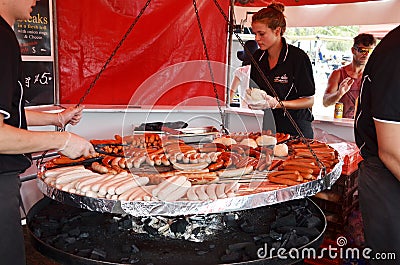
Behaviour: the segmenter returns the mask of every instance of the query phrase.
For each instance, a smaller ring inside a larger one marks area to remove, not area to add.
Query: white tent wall
[[[306,27],[329,26],[362,25],[387,24],[394,23],[400,23],[400,0],[382,0],[380,1],[374,1],[355,3],[327,5],[329,4],[319,5],[297,6],[287,6],[284,13],[287,19],[287,27]],[[246,13],[256,11],[260,9],[259,7],[235,7],[234,10],[237,24],[246,19]],[[247,22],[243,25],[249,27],[251,22],[250,16],[247,16]]]
[[[375,32],[369,32],[373,25],[379,25],[381,36],[388,31],[400,24],[400,0],[381,0],[379,1],[372,1],[355,3],[337,4],[308,5],[302,6],[286,6],[284,13],[286,17],[288,27],[312,27],[335,26],[341,26],[360,25],[360,32],[375,34]],[[323,112],[318,111],[318,106],[323,107],[318,95],[315,103],[314,108],[318,114],[314,113],[315,119],[313,127],[332,132],[339,137],[348,141],[354,141],[353,128],[353,121],[349,119],[335,120],[333,117],[333,107],[329,107]],[[255,12],[262,8],[260,7],[241,7],[235,6],[234,11],[235,23],[247,27],[251,27],[251,15]],[[232,66],[238,63],[234,57],[236,53],[232,53]],[[320,83],[317,89],[319,94],[325,90]],[[233,49],[240,44],[235,40]],[[332,115],[327,116],[327,113],[332,113]]]

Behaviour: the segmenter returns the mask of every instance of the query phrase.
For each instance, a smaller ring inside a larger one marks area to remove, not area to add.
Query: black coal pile
[[[28,220],[28,227],[34,239],[63,253],[86,260],[84,264],[89,264],[91,259],[95,265],[103,262],[109,264],[186,264],[195,265],[236,263],[259,260],[262,265],[267,260],[277,259],[274,251],[260,257],[260,253],[265,254],[261,249],[268,248],[291,250],[310,245],[317,248],[322,239],[320,236],[324,229],[325,225],[324,217],[318,208],[307,199],[292,201],[275,205],[237,212],[218,214],[218,220],[221,220],[223,228],[202,242],[195,242],[182,239],[167,238],[158,232],[158,228],[152,226],[155,217],[142,217],[144,233],[138,233],[133,230],[134,226],[140,224],[140,220],[136,217],[94,212],[65,205],[45,198],[46,202],[45,207],[30,209],[34,212]],[[174,218],[158,217],[164,220],[168,220],[168,228],[173,233],[177,234],[189,231],[194,234],[205,232],[197,228],[187,229],[191,224],[190,218],[197,218],[192,216]],[[288,265],[293,263],[286,259]],[[62,259],[57,261],[64,264]]]

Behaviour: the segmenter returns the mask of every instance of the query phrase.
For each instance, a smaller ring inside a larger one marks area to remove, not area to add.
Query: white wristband
[[[73,135],[69,132],[66,133],[68,133],[68,137],[66,141],[61,149],[58,150],[61,151],[65,149],[69,143],[72,136]]]

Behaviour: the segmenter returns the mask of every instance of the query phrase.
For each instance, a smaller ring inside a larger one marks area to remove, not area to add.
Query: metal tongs
[[[124,155],[123,153],[115,152],[115,147],[122,146],[122,147],[127,146],[129,146],[129,144],[124,144],[120,143],[122,144],[93,144],[93,146],[96,152],[100,154],[108,155],[109,156],[124,157]],[[112,151],[108,151],[104,150],[105,147],[109,147],[113,149]]]

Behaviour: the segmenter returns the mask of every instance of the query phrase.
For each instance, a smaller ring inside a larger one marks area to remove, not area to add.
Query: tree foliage
[[[352,45],[352,39],[358,34],[359,30],[359,26],[327,26],[325,27],[298,27],[288,28],[285,33],[286,37],[287,35],[293,44],[294,43],[303,39],[306,37],[309,39],[311,38],[315,38],[315,40],[322,39],[326,42],[325,44],[327,49],[333,51],[342,51],[340,52],[348,51]]]

